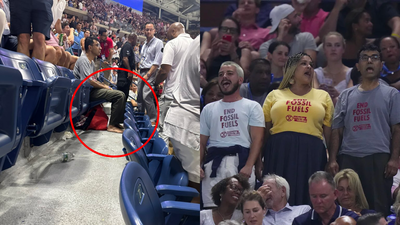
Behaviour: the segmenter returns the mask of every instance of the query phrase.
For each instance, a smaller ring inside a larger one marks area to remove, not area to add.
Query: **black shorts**
[[[10,17],[11,34],[17,36],[20,34],[31,34],[31,24],[33,32],[37,32],[41,33],[45,36],[46,40],[50,40],[50,27],[53,21],[53,18],[51,9],[53,4],[53,0],[10,0]]]

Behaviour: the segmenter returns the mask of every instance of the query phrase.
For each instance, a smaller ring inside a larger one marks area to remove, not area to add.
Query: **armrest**
[[[163,201],[165,202],[161,202],[161,204],[163,211],[169,213],[174,214],[194,216],[198,217],[200,214],[200,204],[182,202],[174,201]]]
[[[156,154],[148,154],[146,155],[147,157],[150,161],[153,160],[161,161],[168,155]]]
[[[176,196],[185,197],[196,197],[200,194],[199,193],[196,189],[190,187],[173,185],[160,185],[156,186],[156,191],[160,194],[164,195],[168,194]]]

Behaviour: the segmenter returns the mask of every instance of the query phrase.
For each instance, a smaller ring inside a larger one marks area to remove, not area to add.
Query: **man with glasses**
[[[163,54],[163,42],[159,39],[154,36],[155,32],[154,24],[148,21],[145,25],[144,33],[145,31],[146,40],[142,48],[141,53],[140,70],[140,74],[154,88],[153,82],[155,81],[156,73],[161,63]],[[147,112],[147,114],[150,118],[152,125],[155,125],[157,116],[157,110],[155,105],[153,93],[146,83],[140,79],[138,79],[138,107],[141,112]]]
[[[400,95],[399,91],[380,82],[379,79],[383,64],[382,65],[380,49],[373,45],[367,45],[362,48],[358,54],[359,60],[356,66],[361,74],[361,83],[351,88],[344,90],[339,97],[335,109],[332,128],[331,145],[329,148],[329,161],[326,169],[334,175],[340,170],[350,168],[357,172],[363,185],[364,192],[370,208],[382,213],[387,216],[389,213],[391,202],[391,189],[393,181],[393,176],[397,174],[400,145]]]
[[[101,47],[101,54],[98,56],[96,64],[96,69],[100,71],[101,67],[106,68],[110,67],[113,53],[113,42],[111,38],[107,37],[107,32],[105,28],[100,28],[99,33],[99,39]],[[104,71],[104,77],[109,80],[110,80],[110,76],[111,70],[106,70],[108,71]]]
[[[123,123],[124,119],[125,95],[124,93],[118,90],[114,90],[108,86],[96,80],[96,75],[90,77],[86,82],[93,86],[93,87],[90,93],[90,101],[104,100],[112,102],[111,113],[109,124],[106,131],[118,133],[123,133],[122,127],[119,123]],[[84,45],[87,54],[82,55],[77,61],[75,65],[73,73],[74,73],[75,77],[79,77],[83,80],[84,79],[91,74],[95,72],[95,68],[94,59],[100,55],[101,49],[99,41],[95,38],[91,37],[86,37]]]

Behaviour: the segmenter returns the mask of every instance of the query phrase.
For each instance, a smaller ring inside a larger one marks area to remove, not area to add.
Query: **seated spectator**
[[[301,28],[300,27],[301,32],[308,32],[312,34],[315,39],[315,43],[319,43],[321,39],[318,36],[319,31],[329,13],[323,10],[318,6],[321,2],[321,0],[311,0],[307,5],[304,10],[301,16],[302,17]]]
[[[85,39],[88,37],[90,37],[90,32],[91,31],[87,30],[84,32],[84,36],[81,40],[80,43],[82,51],[81,55],[85,54],[84,43]]]
[[[298,216],[309,211],[311,207],[307,205],[295,206],[289,206],[288,201],[290,194],[290,187],[288,182],[282,177],[272,174],[270,174],[264,177],[264,181],[262,185],[258,190],[261,195],[266,203],[267,212],[263,220],[263,224],[274,224],[287,225],[291,225],[294,219]]]
[[[114,69],[112,72],[112,74],[110,82],[115,85],[117,84],[117,80],[118,74],[117,75],[118,70]],[[114,66],[114,68],[118,68],[118,66]]]
[[[347,216],[342,216],[338,218],[337,218],[334,223],[329,224],[332,225],[356,225],[357,223],[358,222],[351,217]]]
[[[361,48],[365,45],[374,41],[366,38],[372,33],[373,25],[371,21],[371,18],[367,11],[361,9],[357,9],[352,11],[347,15],[346,20],[346,35],[344,36],[346,40],[346,46],[342,61],[345,66],[350,67],[354,67],[358,60],[358,53]]]
[[[272,79],[271,83],[277,82],[281,82],[283,79],[284,71],[284,67],[288,59],[288,55],[290,51],[290,47],[286,42],[280,41],[275,41],[269,46],[268,51],[267,59],[270,61],[271,65]]]
[[[345,89],[354,86],[350,76],[352,69],[342,64],[342,55],[345,53],[346,43],[342,35],[336,32],[331,32],[325,36],[322,43],[325,55],[326,55],[327,63],[326,68],[319,67],[315,69],[314,84],[314,88],[319,88],[327,91],[330,95],[335,106],[338,97],[341,92]]]
[[[301,215],[294,219],[293,225],[328,224],[332,223],[338,218],[342,216],[349,216],[357,220],[359,216],[355,213],[341,206],[336,204],[335,201],[337,198],[337,190],[333,178],[329,173],[322,171],[316,171],[310,178],[308,182],[309,184],[309,193],[313,208],[313,209],[304,214]]]
[[[258,13],[260,12],[261,0],[238,0],[238,9],[232,14],[233,18],[237,19],[240,24],[241,28],[241,32],[239,36],[239,48],[244,48],[245,47],[252,51],[258,51],[261,44],[267,41],[272,38],[270,34],[270,29],[264,28],[259,27],[256,23],[256,18]]]
[[[242,195],[245,190],[249,190],[250,186],[246,178],[240,175],[234,175],[234,176],[223,179],[213,186],[211,190],[211,196],[214,203],[217,207],[212,209],[204,210],[200,210],[200,225],[209,225],[218,224],[222,221],[230,219],[239,222],[243,221],[243,216],[241,212],[236,209],[240,202]]]
[[[218,225],[242,225],[240,223],[234,220],[223,220],[225,221],[221,221]]]
[[[75,55],[79,56],[81,53],[82,49],[80,43],[81,39],[84,37],[84,33],[81,29],[82,27],[82,23],[80,22],[77,22],[76,28],[76,30],[74,32],[74,42],[72,46],[72,49]],[[78,18],[77,18],[77,21],[80,19]]]
[[[261,195],[256,191],[250,191],[252,192],[245,193],[241,202],[241,210],[243,214],[244,221],[243,225],[263,225],[263,219],[266,212],[267,211],[266,204],[263,199]]]
[[[256,16],[256,22],[259,27],[267,27],[269,23],[269,14],[273,7],[273,4],[269,3],[270,2],[261,1],[260,4],[259,9],[260,9],[257,15]],[[224,15],[224,17],[228,17],[233,15],[233,14],[238,8],[238,1],[235,2],[237,3],[234,3],[228,6]]]
[[[270,17],[272,21],[272,27],[270,33],[277,33],[277,37],[266,42],[261,45],[259,51],[261,59],[267,56],[268,49],[271,44],[276,41],[283,41],[287,43],[291,48],[288,56],[292,56],[300,52],[304,52],[311,56],[314,61],[316,58],[316,51],[317,47],[315,43],[314,38],[309,32],[300,33],[301,18],[292,6],[287,4],[282,4],[273,8],[270,14]]]
[[[241,84],[240,89],[240,95],[245,98],[258,102],[262,106],[268,94],[268,88],[271,82],[272,77],[271,76],[271,66],[270,62],[265,59],[256,59],[251,62],[250,67],[250,73],[249,82]]]
[[[328,16],[324,24],[321,28],[319,32],[319,36],[321,39],[327,34],[332,31],[336,31],[340,33],[345,36],[348,24],[346,18],[351,11],[355,9],[364,9],[370,16],[370,22],[376,25],[371,32],[368,37],[373,38],[378,38],[383,36],[387,36],[391,34],[399,38],[400,36],[400,19],[399,14],[393,6],[391,1],[361,0],[363,1],[347,1],[337,0],[332,10]]]
[[[209,103],[221,100],[224,96],[221,91],[218,85],[218,78],[214,78],[214,79],[207,83],[207,84],[204,88],[201,93],[201,110]]]
[[[338,198],[337,200],[340,205],[360,215],[363,215],[369,213],[374,213],[374,210],[369,210],[369,206],[364,194],[363,188],[360,180],[358,174],[354,170],[350,169],[344,169],[335,175],[334,179],[338,192]]]
[[[387,223],[384,216],[380,213],[372,213],[370,214],[366,214],[358,218],[357,225],[387,225]]]
[[[233,61],[238,64],[242,67],[245,73],[245,81],[247,78],[249,73],[248,70],[251,58],[251,53],[249,49],[245,48],[241,49],[237,44],[237,42],[240,32],[240,27],[238,21],[232,18],[224,18],[220,24],[218,30],[218,38],[215,39],[212,44],[211,49],[206,62],[207,64],[207,72],[208,70],[207,79],[209,81],[218,76],[220,66],[224,62],[229,61]]]
[[[400,61],[399,63],[400,55],[400,45],[398,39],[392,36],[388,36],[380,39],[379,44],[380,49],[381,49],[383,65],[383,69],[381,73],[381,78],[394,88],[400,90]]]
[[[88,79],[88,81],[93,87],[90,93],[90,101],[104,100],[112,102],[111,111],[111,116],[107,130],[108,132],[122,133],[122,126],[119,124],[124,122],[124,108],[125,96],[123,92],[116,90],[114,90],[108,86],[97,81],[95,75]],[[86,54],[80,57],[76,63],[75,67],[73,72],[75,76],[83,80],[88,76],[95,72],[95,68],[94,61],[95,57],[99,56],[101,48],[98,40],[92,37],[88,37],[85,41]]]
[[[137,86],[136,84],[132,82],[130,88],[129,92],[128,101],[130,101],[132,105],[132,106],[137,107]]]

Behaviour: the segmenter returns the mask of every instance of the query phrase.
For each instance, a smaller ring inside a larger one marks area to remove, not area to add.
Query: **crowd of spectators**
[[[400,211],[398,192],[400,172],[399,160],[400,146],[398,139],[400,134],[400,14],[395,3],[389,1],[357,0],[351,1],[337,0],[328,12],[320,8],[321,0],[292,0],[290,4],[280,4],[255,0],[238,0],[235,4],[228,7],[227,12],[217,27],[202,33],[200,78],[201,94],[200,163],[202,194],[201,224],[230,224],[234,220],[243,224],[343,224],[344,219],[351,224],[378,224],[386,224],[386,219],[393,223]]]
[[[76,8],[88,12],[88,16],[93,22],[101,24],[115,28],[124,30],[130,32],[134,31],[136,33],[143,36],[144,34],[143,28],[146,22],[151,21],[155,22],[156,37],[164,41],[167,41],[167,37],[166,33],[171,23],[166,22],[155,15],[151,15],[150,13],[144,13],[140,14],[135,12],[132,8],[116,3],[111,3],[107,4],[104,0],[97,1],[91,0],[68,0],[68,6]],[[194,39],[198,35],[199,31],[194,30],[189,32]]]

